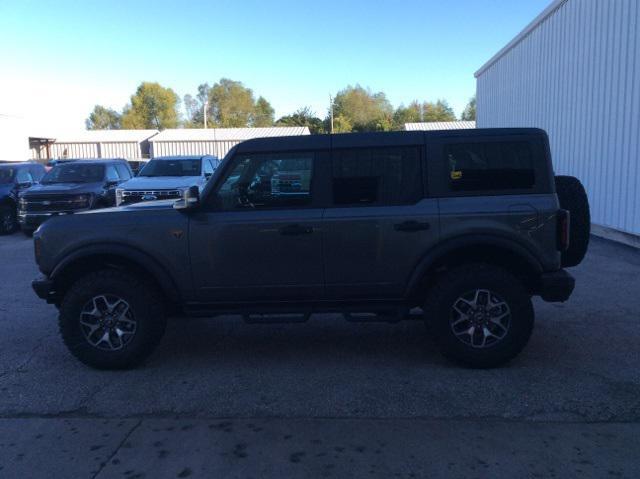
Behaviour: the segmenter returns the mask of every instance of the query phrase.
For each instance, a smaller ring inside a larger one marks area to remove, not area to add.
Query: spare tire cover
[[[580,264],[584,257],[588,248],[591,226],[589,202],[586,192],[582,184],[577,178],[570,176],[556,176],[555,179],[556,190],[561,208],[570,211],[570,237],[568,249],[562,253],[561,263],[563,267],[571,267]]]

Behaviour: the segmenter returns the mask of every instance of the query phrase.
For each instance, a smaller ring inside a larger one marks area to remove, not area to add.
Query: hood
[[[38,184],[31,187],[21,195],[27,197],[40,195],[63,194],[73,194],[92,193],[102,189],[104,183],[100,182],[98,183],[64,183],[42,184]]]
[[[203,178],[198,176],[160,177],[142,177],[136,177],[121,184],[119,187],[126,190],[142,190],[164,189],[187,188],[191,186],[197,186],[201,185]]]
[[[89,210],[78,213],[75,215],[96,214],[109,214],[131,212],[139,211],[160,210],[173,209],[174,200],[160,200],[156,201],[149,201],[125,205],[118,207],[105,208],[93,210]]]

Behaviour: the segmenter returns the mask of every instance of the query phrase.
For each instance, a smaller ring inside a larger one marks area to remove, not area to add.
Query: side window
[[[107,181],[119,181],[120,177],[118,175],[117,171],[113,165],[108,165],[106,169],[106,177]]]
[[[35,166],[30,169],[30,171],[32,176],[35,181],[40,181],[44,175],[45,171],[44,167],[40,166]]]
[[[211,162],[209,159],[205,159],[204,162],[203,168],[204,170],[204,174],[207,176],[209,176],[213,174],[214,169],[211,164]]]
[[[35,181],[34,180],[31,174],[27,168],[20,168],[17,170],[16,177],[16,182],[19,183],[32,183]]]
[[[449,182],[452,191],[485,191],[523,189],[532,188],[535,184],[535,173],[531,145],[525,141],[520,142],[499,142],[450,144],[445,146],[445,157],[448,164]]]
[[[311,204],[313,165],[313,153],[275,153],[273,154],[257,154],[237,155],[234,159],[234,165],[218,190],[218,200],[223,210],[273,208],[302,207]]]
[[[365,148],[333,151],[332,172],[333,205],[395,205],[412,204],[418,201],[423,195],[419,147],[386,147],[382,148]]]
[[[122,164],[116,164],[116,169],[120,179],[125,180],[131,179],[131,175],[126,165]]]

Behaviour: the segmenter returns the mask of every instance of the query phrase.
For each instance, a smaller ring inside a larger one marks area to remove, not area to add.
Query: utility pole
[[[208,100],[205,100],[203,107],[204,129],[205,128],[206,130],[207,126],[207,114]]]
[[[334,121],[333,106],[333,102],[332,97],[333,96],[329,95],[330,105],[330,133],[333,134],[334,132]]]

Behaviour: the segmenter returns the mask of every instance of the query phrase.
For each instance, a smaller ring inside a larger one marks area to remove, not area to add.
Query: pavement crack
[[[43,343],[46,338],[50,336],[48,333],[37,340],[35,346],[31,350],[27,358],[15,368],[7,370],[1,373],[0,374],[0,379],[2,379],[10,374],[14,374],[22,372],[24,368],[28,366],[36,355],[38,351],[42,348]]]
[[[122,447],[127,441],[137,428],[142,424],[142,420],[138,420],[130,429],[125,435],[124,437],[116,447],[114,451],[109,455],[105,461],[101,463],[99,468],[96,472],[92,477],[92,479],[96,479],[102,472],[117,454]]]

